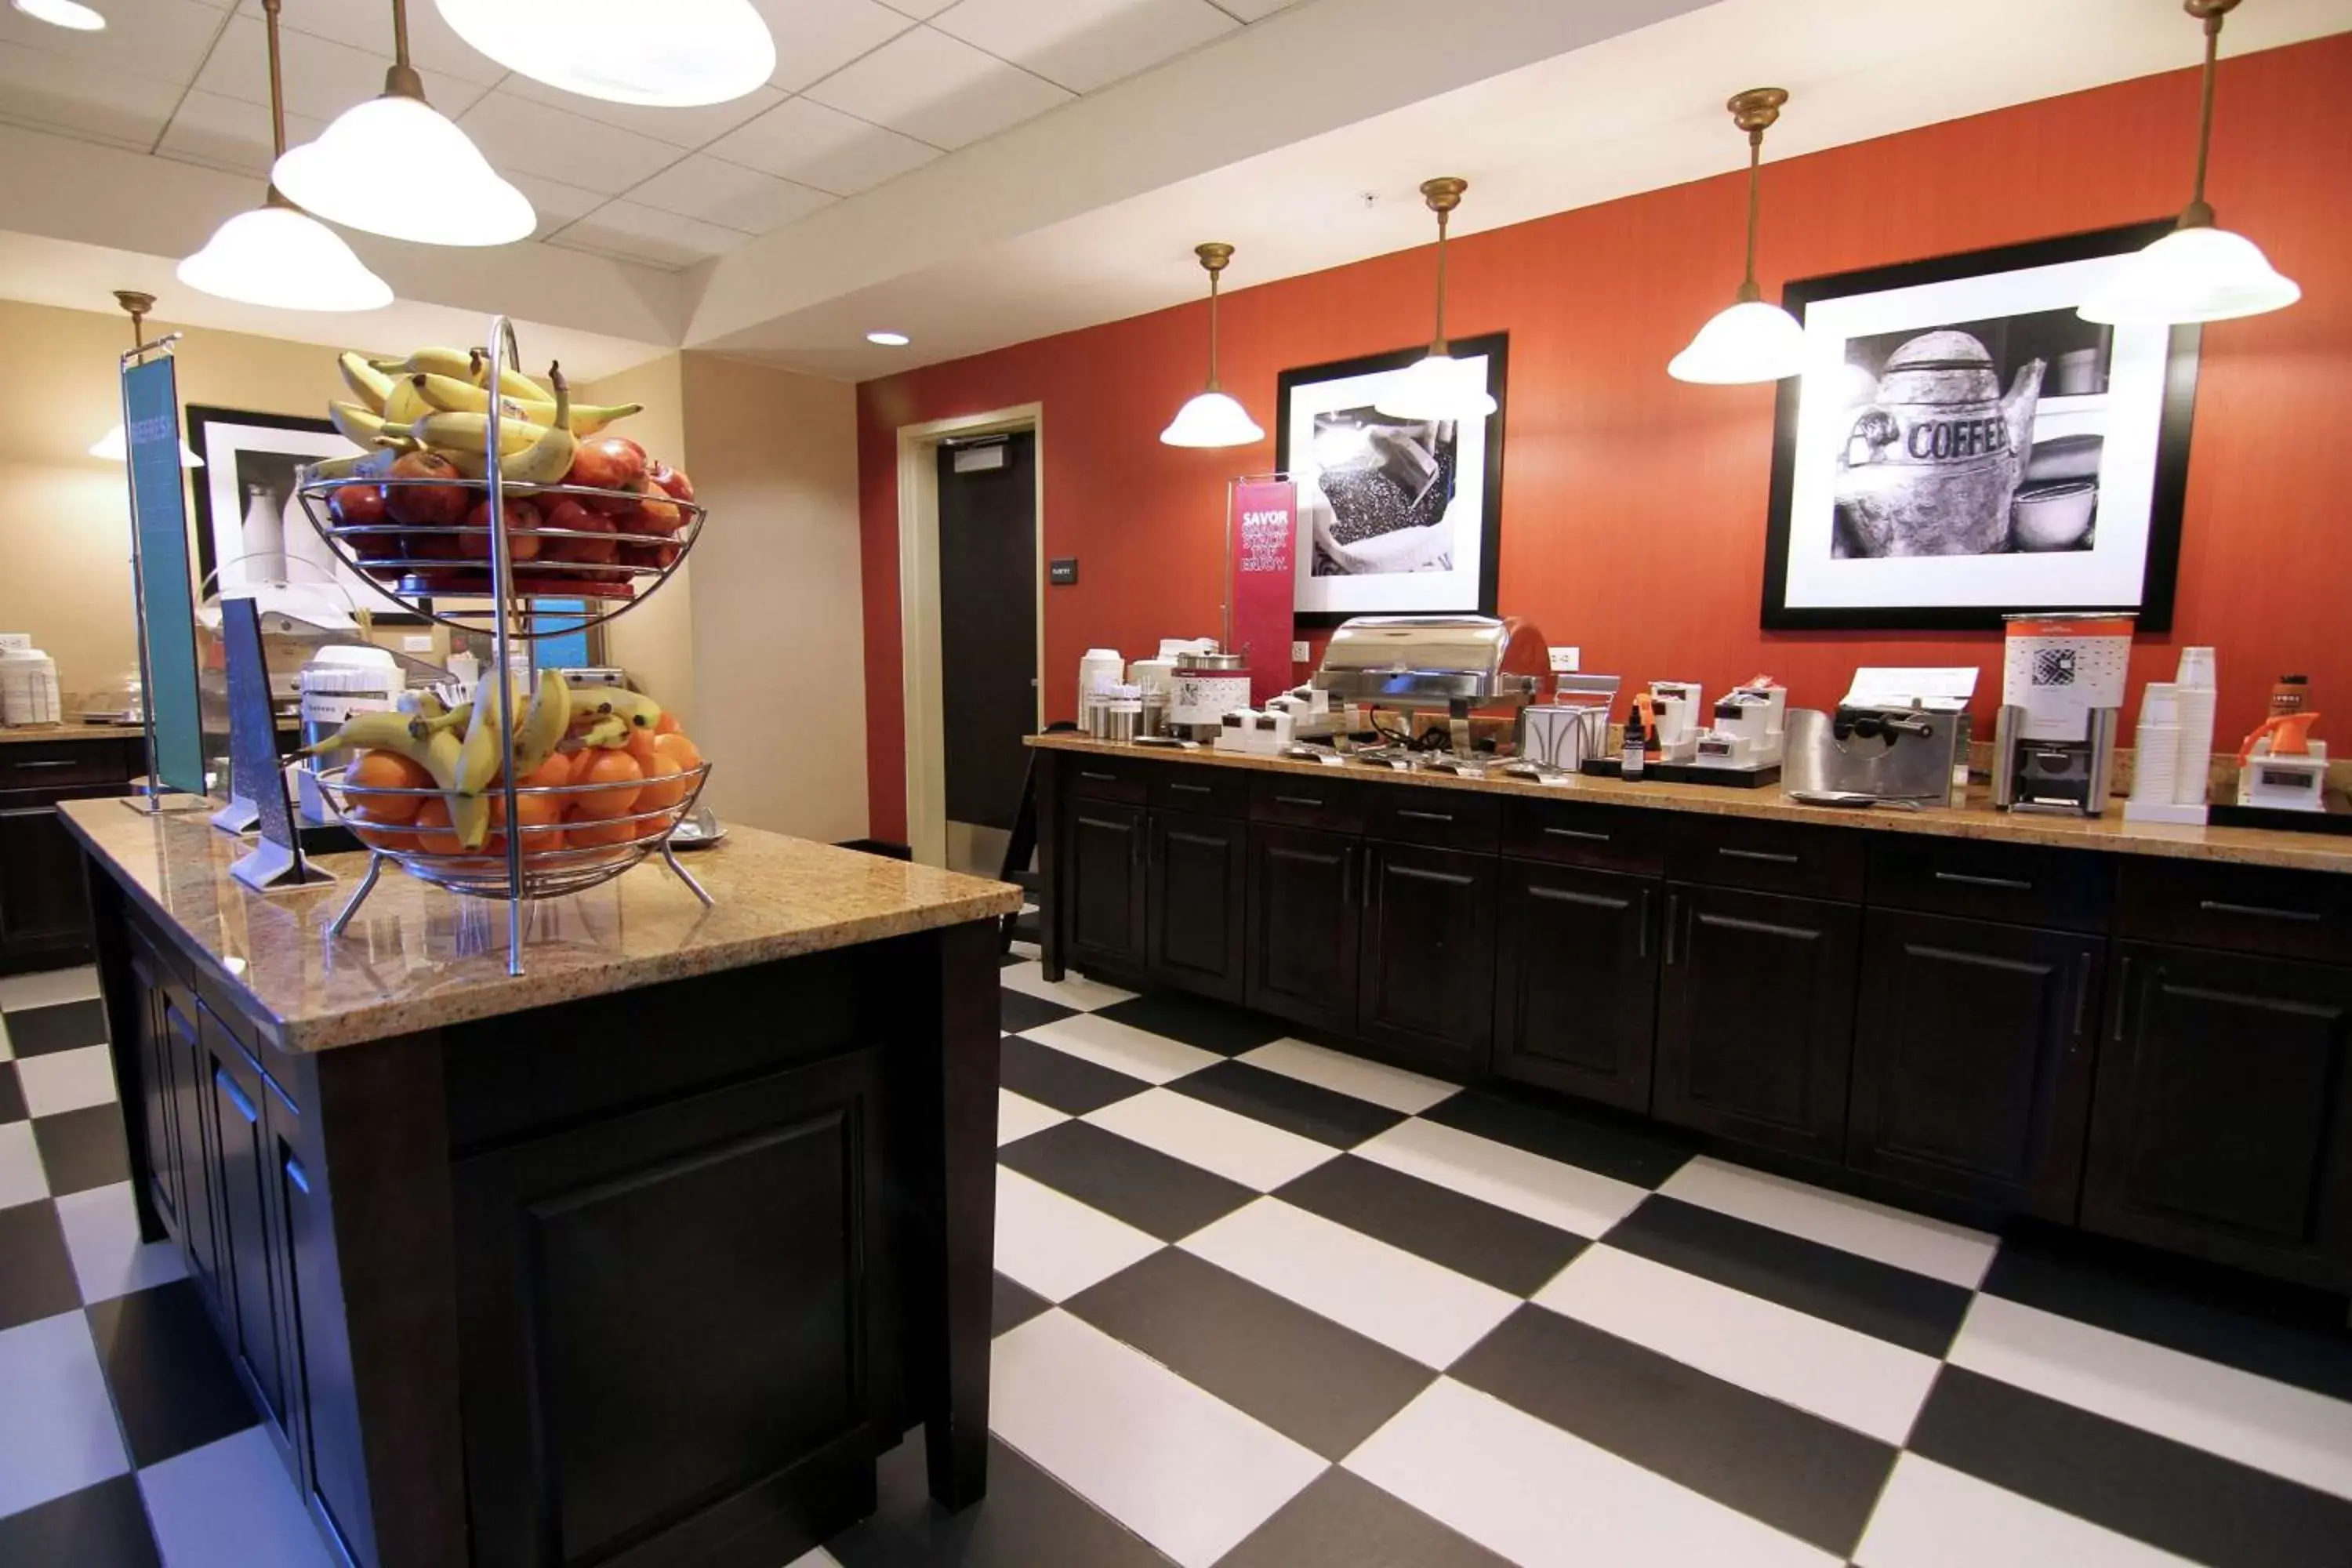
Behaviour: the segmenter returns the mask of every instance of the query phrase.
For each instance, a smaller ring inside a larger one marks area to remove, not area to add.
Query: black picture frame
[[[1819,606],[1787,603],[1792,505],[1799,472],[1799,426],[1804,376],[1790,376],[1778,384],[1766,538],[1760,624],[1765,630],[1999,630],[2004,613],[2132,613],[2141,631],[2166,632],[2172,626],[2201,332],[2193,323],[2171,328],[2165,360],[2140,596],[2137,604],[2034,602],[1957,605]],[[1803,322],[1810,306],[1826,300],[1977,278],[2125,254],[2143,247],[2175,226],[2168,218],[1790,281],[1782,290],[1781,304]]]
[[[1483,500],[1479,522],[1480,553],[1475,613],[1493,616],[1496,606],[1505,442],[1508,412],[1508,332],[1501,331],[1450,341],[1450,351],[1458,358],[1486,356],[1488,394],[1496,401],[1496,411],[1485,420],[1480,464]],[[1423,344],[1284,370],[1277,375],[1275,439],[1277,469],[1294,475],[1300,471],[1292,460],[1291,407],[1296,388],[1402,370],[1428,355],[1428,345]],[[1426,606],[1421,611],[1393,605],[1377,610],[1293,610],[1297,625],[1313,627],[1333,627],[1359,614],[1471,613],[1467,607],[1454,605]],[[1300,550],[1297,566],[1302,579],[1311,571],[1312,545]]]

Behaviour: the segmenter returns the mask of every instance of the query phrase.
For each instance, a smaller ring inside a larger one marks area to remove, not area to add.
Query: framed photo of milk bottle
[[[2003,613],[2035,610],[2131,611],[2142,630],[2169,629],[2199,352],[2197,327],[2105,326],[2082,320],[2075,309],[2124,258],[2169,229],[2168,220],[1789,283],[1782,302],[1805,325],[1807,368],[1779,384],[1761,624],[1768,628],[1999,628]]]

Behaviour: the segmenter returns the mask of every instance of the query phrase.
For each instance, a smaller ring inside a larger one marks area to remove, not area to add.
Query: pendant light
[[[2205,40],[2202,71],[2200,119],[2193,194],[2173,229],[2130,258],[2077,309],[2083,320],[2115,325],[2191,323],[2252,316],[2283,308],[2301,299],[2300,287],[2274,269],[2252,240],[2214,226],[2214,211],[2205,199],[2219,37],[2224,17],[2240,0],[2184,0],[2184,11],[2202,23]]]
[[[262,206],[233,216],[215,231],[204,247],[180,263],[175,275],[186,285],[219,298],[288,310],[353,312],[384,308],[394,301],[390,286],[367,268],[341,237],[315,218],[294,208],[272,184]],[[280,0],[264,0],[274,154],[281,158],[286,151],[279,42]]]
[[[73,31],[102,31],[107,26],[105,17],[98,11],[75,0],[13,0],[13,9],[37,20]]]
[[[461,38],[497,63],[547,85],[595,99],[652,107],[685,107],[720,103],[742,97],[765,84],[776,69],[777,54],[770,28],[750,0],[436,0],[442,17]]]
[[[1209,373],[1205,389],[1185,402],[1159,438],[1170,446],[1207,448],[1251,445],[1264,439],[1264,432],[1239,401],[1221,390],[1217,367],[1217,306],[1220,274],[1229,263],[1234,248],[1229,244],[1212,242],[1196,246],[1195,253],[1209,276]]]
[[[1755,277],[1760,155],[1764,132],[1776,120],[1790,93],[1780,88],[1758,88],[1738,93],[1726,103],[1738,127],[1748,134],[1749,149],[1745,275],[1735,302],[1705,323],[1688,345],[1669,362],[1669,374],[1687,382],[1719,384],[1772,382],[1796,374],[1802,368],[1803,329],[1788,310],[1763,300]]]
[[[131,317],[133,348],[144,345],[143,321],[156,302],[152,295],[135,290],[116,290],[114,296],[118,302]],[[101,438],[87,448],[89,456],[117,462],[128,461],[127,437],[123,425],[118,422]],[[181,466],[184,468],[197,468],[205,466],[202,458],[184,438],[180,442]]]
[[[426,103],[421,79],[410,64],[404,0],[392,0],[396,61],[386,74],[384,93],[342,113],[314,141],[278,156],[273,170],[274,184],[293,202],[325,219],[363,231],[418,243],[457,246],[493,246],[527,238],[536,226],[536,214],[526,195],[497,174],[462,130]]]
[[[1459,420],[1492,416],[1499,406],[1486,389],[1481,366],[1452,357],[1445,333],[1446,246],[1449,215],[1459,205],[1468,182],[1457,177],[1440,177],[1426,181],[1419,188],[1437,222],[1435,329],[1429,353],[1397,376],[1374,404],[1378,412],[1393,418],[1421,421]]]

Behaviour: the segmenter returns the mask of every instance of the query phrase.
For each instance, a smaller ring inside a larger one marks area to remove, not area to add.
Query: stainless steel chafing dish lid
[[[1535,699],[1549,673],[1549,651],[1541,633],[1524,620],[1471,616],[1390,616],[1353,617],[1338,626],[1310,684],[1345,699],[1403,708],[1526,704]]]

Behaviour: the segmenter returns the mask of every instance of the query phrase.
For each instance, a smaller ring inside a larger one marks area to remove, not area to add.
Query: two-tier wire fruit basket
[[[310,521],[333,554],[398,607],[457,629],[491,633],[495,671],[512,671],[514,645],[604,624],[640,604],[670,579],[691,551],[705,521],[706,509],[690,500],[665,500],[677,521],[671,532],[622,531],[642,496],[570,483],[509,483],[501,424],[516,419],[500,390],[523,381],[512,323],[503,315],[491,320],[486,365],[488,437],[480,478],[299,475],[295,490]],[[469,847],[453,827],[443,791],[356,783],[345,766],[320,774],[320,786],[372,853],[365,876],[330,928],[340,936],[375,887],[386,864],[455,893],[508,903],[508,973],[521,975],[524,903],[578,892],[615,879],[656,854],[707,908],[714,900],[677,860],[672,835],[696,810],[710,769],[706,763],[659,778],[551,784],[523,783],[507,764],[487,792],[488,835]],[[339,520],[333,497],[353,482],[392,490],[404,486],[462,487],[488,504],[468,507],[481,523],[406,522],[387,513],[351,526]],[[528,499],[552,511],[567,497],[615,521],[597,529],[508,524],[508,500]],[[486,679],[477,700],[499,702],[499,734],[512,734],[518,700],[510,679]]]

